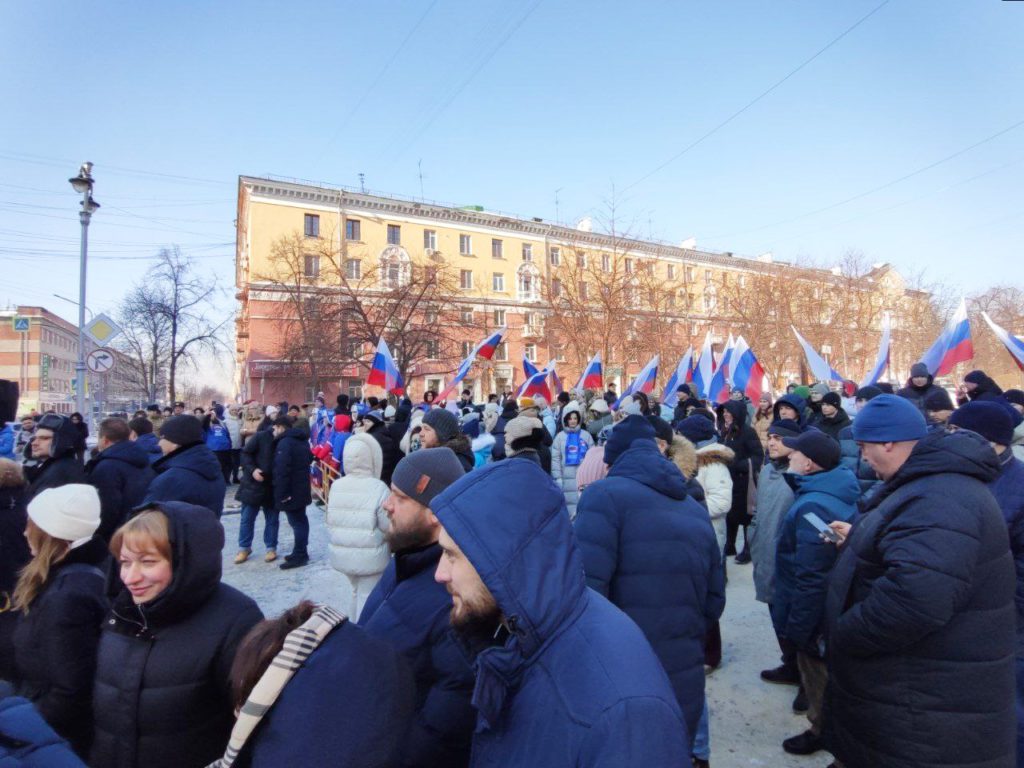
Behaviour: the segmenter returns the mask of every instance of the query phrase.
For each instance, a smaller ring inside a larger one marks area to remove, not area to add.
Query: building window
[[[582,301],[587,301],[589,297],[589,293],[588,284],[586,281],[580,281],[579,286],[579,299]]]
[[[693,267],[686,267],[685,274],[685,278],[687,282],[692,282],[694,278]]]
[[[317,277],[319,274],[319,256],[314,254],[304,254],[304,271],[303,273],[305,277]]]
[[[633,260],[630,258],[624,258],[624,269],[625,273],[629,274],[633,273]]]
[[[556,247],[550,248],[549,259],[551,265],[556,267],[560,265],[560,248]]]
[[[587,252],[577,252],[576,257],[577,267],[583,269],[587,268]]]
[[[474,320],[474,314],[472,310],[461,310],[461,322],[465,324],[472,324]]]
[[[473,286],[473,272],[470,270],[460,270],[460,288],[463,290],[472,290]]]
[[[384,248],[380,258],[380,282],[387,289],[395,289],[407,285],[411,278],[411,264],[407,253],[402,248],[392,245]]]
[[[539,270],[531,262],[520,266],[517,272],[517,296],[520,301],[535,301],[539,300],[538,292],[540,279]]]
[[[551,354],[553,359],[558,362],[563,362],[566,360],[565,355],[565,349],[563,345],[552,345],[550,348]]]
[[[437,234],[435,230],[425,229],[423,233],[423,244],[425,249],[433,251],[437,250]]]
[[[428,359],[439,359],[439,344],[437,340],[426,340],[425,347],[425,354]]]
[[[361,221],[354,219],[346,219],[345,224],[345,235],[347,240],[357,241],[361,241]]]
[[[741,274],[738,278],[740,288],[745,288],[746,286],[746,276],[745,274]]]
[[[502,342],[497,346],[493,360],[500,362],[508,362],[508,351],[507,342]]]
[[[499,259],[503,259],[503,241],[499,239],[492,239],[492,258]]]
[[[391,245],[401,245],[401,229],[399,225],[388,224],[387,227],[387,242]]]
[[[462,341],[461,344],[461,353],[463,358],[467,358],[472,351],[473,353],[474,346],[473,342],[467,341]]]
[[[712,281],[712,271],[709,269],[705,269],[705,284],[710,285]]]
[[[459,251],[461,255],[472,255],[472,239],[470,235],[464,234],[460,234],[459,239]]]
[[[561,281],[556,278],[552,278],[551,283],[550,290],[552,298],[559,298],[561,295]]]
[[[346,280],[355,281],[361,279],[361,261],[358,259],[345,259],[345,276]]]
[[[671,280],[675,278],[675,264],[668,264],[666,268],[667,272],[667,278]]]
[[[496,292],[504,292],[505,288],[504,283],[504,274],[500,273],[494,273],[492,276],[492,290]]]
[[[319,238],[319,215],[311,214],[304,214],[304,233],[305,237],[315,238]]]
[[[494,309],[493,312],[493,321],[496,326],[501,327],[505,327],[506,323],[506,310],[502,309]]]
[[[602,254],[601,265],[602,263],[602,271],[607,273],[611,271],[611,256],[608,254]]]
[[[536,344],[531,343],[524,346],[524,354],[527,360],[531,362],[535,362],[537,358]]]
[[[532,262],[533,259],[532,244],[524,243],[522,246],[522,260],[528,262]]]

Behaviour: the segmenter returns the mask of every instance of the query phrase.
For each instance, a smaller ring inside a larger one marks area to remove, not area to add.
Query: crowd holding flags
[[[710,330],[706,335],[700,355],[694,367],[692,379],[698,393],[703,397],[709,397],[710,393],[710,388],[715,367],[715,363],[713,355]]]
[[[964,362],[973,358],[973,347],[965,300],[961,298],[961,303],[934,344],[925,353],[921,359],[933,376],[942,376],[950,372],[957,363]]]
[[[396,363],[385,341],[381,338],[378,344],[369,375],[366,381],[368,385],[381,386],[386,392],[400,396],[404,394],[404,383]]]
[[[624,399],[638,392],[642,392],[646,394],[652,393],[656,385],[658,370],[660,359],[656,354],[644,367],[636,377],[624,391],[620,397],[611,405],[612,410],[616,410]]]
[[[889,314],[885,313],[883,317],[882,334],[879,350],[874,367],[868,373],[860,385],[861,388],[868,386],[873,385],[880,379],[882,374],[889,364],[890,358],[890,350],[891,320]]]
[[[681,359],[679,363],[669,379],[664,389],[661,402],[670,407],[674,408],[679,400],[678,389],[682,384],[692,381],[693,373],[693,350],[691,346]]]
[[[730,387],[730,365],[735,343],[732,334],[730,333],[721,357],[711,380],[709,398],[715,405],[720,404],[729,399]]]
[[[587,363],[576,387],[577,390],[582,391],[587,389],[598,390],[604,386],[603,373],[600,351]]]
[[[764,369],[742,335],[736,340],[731,359],[731,370],[730,377],[732,386],[742,391],[752,402],[757,403],[761,396],[763,389]]]

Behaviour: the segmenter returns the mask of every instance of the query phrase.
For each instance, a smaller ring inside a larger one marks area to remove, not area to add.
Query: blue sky
[[[357,186],[362,172],[368,189],[418,197],[421,185],[426,198],[551,219],[566,221],[604,214],[614,189],[620,228],[675,243],[692,236],[707,249],[833,262],[849,249],[970,291],[1020,278],[1021,245],[1024,154],[1024,3],[989,0],[782,0],[778,2],[489,2],[387,0],[370,3],[5,3],[0,11],[5,40],[0,50],[0,104],[0,303],[41,303],[74,319],[76,307],[51,296],[77,297],[78,225],[75,196],[66,180],[84,159],[94,161],[100,210],[92,223],[88,305],[110,311],[160,247],[177,243],[227,287],[222,307],[230,310],[236,175],[267,173]],[[876,12],[741,114],[656,173],[650,173],[769,89],[876,8]]]

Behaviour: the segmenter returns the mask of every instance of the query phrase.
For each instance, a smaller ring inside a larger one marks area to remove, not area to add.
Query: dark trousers
[[[708,624],[704,641],[705,653],[705,664],[713,668],[720,666],[722,659],[722,640],[719,620]]]
[[[803,688],[807,697],[808,705],[807,717],[811,724],[810,730],[816,735],[821,735],[822,715],[822,710],[828,678],[827,664],[824,660],[802,652],[797,652],[797,663]]]
[[[232,449],[230,453],[231,465],[230,463],[231,471],[231,481],[237,483],[238,481],[240,466],[240,460],[241,448],[236,449]]]
[[[736,546],[740,524],[728,519],[727,520],[727,531],[725,553],[727,555],[733,555],[737,553]],[[748,526],[742,525],[744,540],[744,551],[748,546],[747,532]]]
[[[231,452],[233,451],[227,450],[225,451],[215,451],[214,453],[218,460],[225,483],[230,484],[232,461]]]
[[[776,634],[781,653],[782,665],[794,672],[798,672],[797,657],[798,652],[796,647],[791,641],[786,638]]]
[[[285,511],[288,522],[294,533],[294,544],[291,556],[308,557],[309,522],[307,517],[306,510],[304,509],[297,511]]]

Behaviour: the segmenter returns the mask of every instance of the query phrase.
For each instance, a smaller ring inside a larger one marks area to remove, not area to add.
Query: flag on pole
[[[470,353],[460,364],[451,382],[450,381],[434,399],[438,402],[444,402],[454,389],[461,383],[468,373],[474,361],[477,349],[473,349]]]
[[[404,394],[404,383],[394,359],[383,337],[380,338],[374,357],[370,373],[366,381],[367,385],[377,385],[383,387],[386,392],[400,396]]]
[[[889,364],[890,354],[890,346],[891,324],[890,315],[886,312],[883,317],[882,330],[882,335],[879,350],[874,367],[868,373],[860,385],[861,388],[875,384]]]
[[[600,390],[603,385],[603,372],[600,352],[597,352],[586,365],[578,383],[575,388],[577,391],[582,392],[587,389]]]
[[[824,382],[829,381],[843,382],[847,379],[820,356],[809,342],[798,332],[794,326],[791,327],[794,333],[803,350],[805,356],[807,360],[809,368],[816,381]]]
[[[615,402],[611,407],[615,411],[621,402],[635,393],[640,392],[647,394],[653,391],[656,382],[659,363],[659,356],[655,355],[644,367],[619,398]]]
[[[763,389],[764,369],[744,338],[740,336],[737,340],[732,355],[732,374],[733,386],[742,390],[752,402],[757,403],[760,399]]]
[[[709,399],[715,404],[720,404],[729,399],[730,371],[730,361],[735,343],[732,334],[730,333],[717,369],[711,379]]]
[[[1006,348],[1009,353],[1020,370],[1024,372],[1024,340],[1002,328],[991,320],[987,313],[982,312],[982,316],[993,332],[1000,340]]]
[[[534,375],[538,372],[538,368],[534,365],[528,359],[524,353],[523,360],[523,366],[524,372],[527,378]]]
[[[700,356],[697,360],[694,369],[692,379],[697,391],[701,398],[708,399],[710,387],[714,371],[714,367],[713,354],[711,346],[711,334],[708,330],[704,341]]]
[[[546,381],[553,363],[543,368],[538,370],[534,368],[534,373],[527,375],[526,379],[517,392],[517,398],[522,397],[535,397],[539,396],[544,397],[547,402],[551,402],[551,393]],[[524,362],[529,363],[527,362],[524,357]]]
[[[555,395],[560,394],[565,390],[556,372],[554,365],[552,364],[550,372],[551,384]]]
[[[679,396],[678,389],[682,384],[687,382],[692,375],[693,351],[692,346],[681,359],[664,388],[661,401],[670,408],[674,408],[678,402]]]
[[[922,357],[921,361],[926,365],[930,374],[934,377],[942,376],[951,371],[956,364],[973,358],[973,347],[965,300],[962,298],[959,306],[938,338]]]
[[[488,360],[492,359],[498,347],[504,340],[507,335],[508,331],[507,327],[503,327],[481,342],[476,352],[483,359]]]

